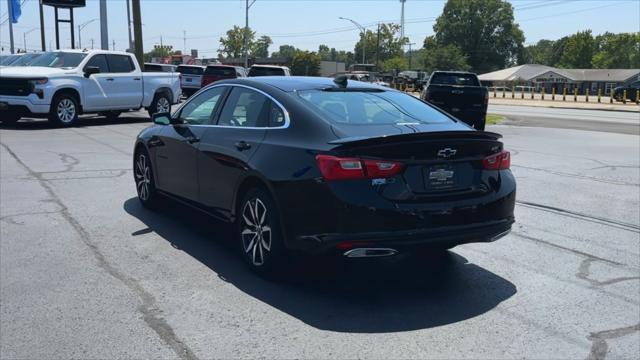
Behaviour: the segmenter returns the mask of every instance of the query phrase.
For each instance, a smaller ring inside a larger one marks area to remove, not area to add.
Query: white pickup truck
[[[124,52],[95,50],[63,50],[43,53],[28,66],[22,67],[4,67],[0,69],[0,119],[4,124],[14,123],[23,117],[48,117],[49,121],[61,126],[72,126],[77,120],[79,114],[98,113],[114,119],[123,112],[143,108],[147,109],[150,115],[157,112],[169,112],[172,104],[180,102],[181,91],[179,73],[163,72],[142,72],[136,59],[132,54]]]

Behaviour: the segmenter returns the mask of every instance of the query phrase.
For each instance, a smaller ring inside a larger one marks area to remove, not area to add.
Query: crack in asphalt
[[[599,281],[594,279],[589,278],[590,274],[590,267],[592,262],[597,261],[602,261],[601,259],[597,259],[592,257],[590,257],[583,260],[580,265],[578,272],[575,276],[579,278],[589,282],[593,286],[601,286],[608,285],[624,281],[633,280],[640,280],[640,276],[634,276],[620,277],[607,280],[603,281]]]
[[[512,164],[511,167],[514,168],[521,168],[529,170],[539,171],[547,173],[554,175],[582,179],[604,183],[615,185],[628,186],[640,186],[640,184],[636,183],[632,183],[628,182],[602,178],[598,177],[569,173],[546,169]]]
[[[65,165],[65,169],[60,172],[64,172],[73,171],[74,167],[80,163],[79,159],[69,154],[65,153],[57,153],[60,158],[60,159]]]
[[[515,204],[543,211],[551,212],[557,214],[582,220],[612,227],[637,233],[640,233],[640,226],[635,224],[627,223],[609,219],[586,214],[569,210],[551,206],[525,201],[517,200]]]
[[[513,231],[510,233],[521,238],[537,242],[542,243],[549,246],[564,250],[583,257],[604,262],[613,265],[620,266],[624,266],[624,264],[607,259],[590,254],[585,252],[560,245],[541,239],[517,232]]]
[[[60,213],[60,209],[55,211],[42,211],[25,213],[21,213],[5,215],[0,217],[0,221],[4,221],[11,224],[18,225],[24,225],[24,223],[19,222],[14,219],[14,218],[18,217],[36,215],[56,214]]]
[[[39,182],[51,199],[50,201],[54,203],[60,207],[59,213],[71,226],[86,246],[89,248],[97,262],[97,265],[114,278],[120,281],[138,296],[142,303],[137,309],[142,315],[145,322],[176,354],[179,358],[189,360],[197,358],[190,348],[182,341],[179,339],[172,328],[165,319],[160,316],[162,311],[156,305],[155,298],[140,285],[137,280],[124,274],[107,261],[105,257],[100,251],[96,244],[91,242],[89,233],[72,215],[67,207],[53,190],[46,180],[42,178],[40,174],[34,171],[28,166],[5,144],[0,142],[0,144],[14,159],[19,164],[34,178]]]
[[[42,177],[47,181],[54,181],[75,180],[96,179],[103,179],[116,178],[124,176],[129,171],[133,171],[131,170],[119,170],[115,175],[95,176],[89,176],[81,177],[83,176],[75,177],[70,177],[50,178],[46,178]]]
[[[604,360],[609,349],[607,342],[607,340],[615,339],[632,333],[636,331],[640,331],[640,324],[636,324],[636,325],[592,333],[586,338],[592,342],[591,350],[587,359],[590,360]]]

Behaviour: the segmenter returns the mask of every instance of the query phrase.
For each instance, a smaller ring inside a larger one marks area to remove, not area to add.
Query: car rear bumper
[[[304,248],[310,253],[323,254],[344,252],[357,248],[383,248],[392,249],[400,253],[412,252],[424,248],[448,248],[467,243],[496,241],[509,233],[514,222],[513,218],[483,223],[476,223],[467,225],[382,232],[369,232],[350,234],[331,233],[301,236],[298,240],[305,244]]]

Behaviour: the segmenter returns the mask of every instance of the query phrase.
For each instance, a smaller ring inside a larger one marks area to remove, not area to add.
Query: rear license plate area
[[[425,190],[440,190],[454,188],[457,184],[456,167],[448,164],[439,164],[425,167],[423,171],[423,177],[425,184]]]
[[[190,78],[185,78],[186,82],[192,82],[192,79]]]

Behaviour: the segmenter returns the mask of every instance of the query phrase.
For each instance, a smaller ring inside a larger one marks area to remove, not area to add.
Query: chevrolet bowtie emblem
[[[442,149],[437,152],[437,156],[443,158],[449,158],[456,155],[457,151],[456,149],[447,148],[443,148],[445,149]]]

